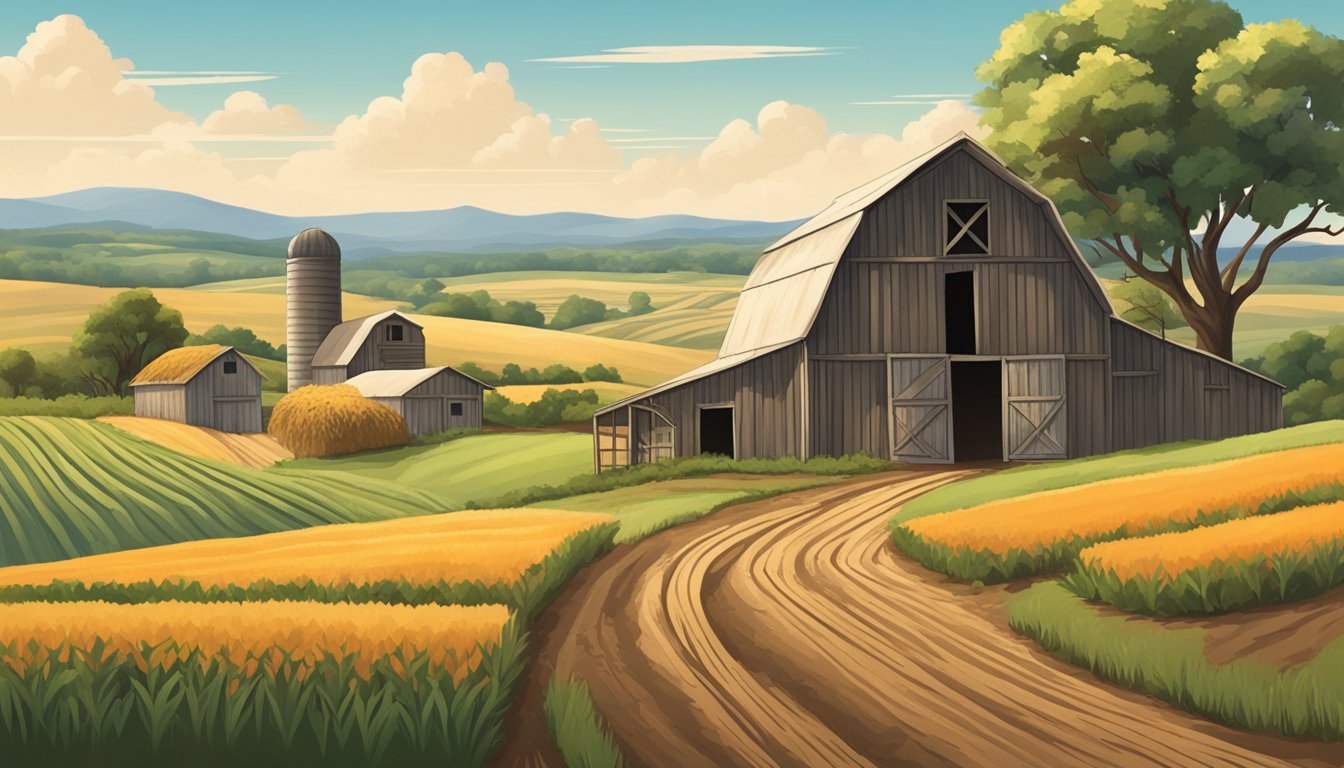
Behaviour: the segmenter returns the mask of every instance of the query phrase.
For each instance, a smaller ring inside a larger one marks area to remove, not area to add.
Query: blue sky
[[[894,132],[923,111],[922,106],[856,106],[850,103],[915,93],[967,93],[975,90],[974,67],[996,47],[1000,30],[1025,13],[1057,4],[1012,0],[945,2],[676,2],[659,9],[654,3],[592,2],[285,2],[254,0],[187,4],[162,0],[99,2],[0,3],[0,51],[13,52],[38,22],[60,13],[77,13],[106,40],[114,55],[129,57],[143,70],[242,70],[278,73],[277,79],[245,85],[275,102],[294,103],[313,119],[332,122],[360,110],[374,97],[397,92],[414,58],[429,51],[458,51],[479,68],[491,60],[507,64],[520,99],[554,117],[595,116],[604,126],[642,128],[667,136],[711,135],[733,117],[752,117],[762,104],[779,99],[806,104],[824,113],[835,130]],[[668,65],[615,65],[604,68],[584,68],[529,61],[537,58],[587,54],[614,47],[689,44],[752,44],[835,47],[834,55]],[[1244,0],[1234,4],[1250,22],[1296,16],[1336,35],[1344,35],[1344,2]],[[232,91],[230,85],[158,88],[161,102],[200,118]]]

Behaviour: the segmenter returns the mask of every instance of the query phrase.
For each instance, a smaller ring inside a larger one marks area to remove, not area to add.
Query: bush
[[[484,419],[492,423],[515,427],[539,427],[565,423],[578,423],[590,420],[598,406],[598,397],[595,390],[547,389],[539,400],[527,404],[515,403],[497,392],[486,392],[484,404]]]
[[[410,436],[404,419],[392,409],[365,398],[353,386],[343,384],[330,386],[311,385],[300,388],[281,399],[272,412],[268,432],[299,458],[327,457],[402,445],[409,443]]]
[[[43,416],[91,419],[109,415],[130,415],[134,413],[134,398],[113,396],[91,397],[80,395],[66,395],[53,399],[46,399],[27,397],[0,399],[0,416]]]
[[[186,338],[184,345],[189,346],[208,345],[215,344],[232,347],[243,354],[274,360],[284,361],[286,348],[283,344],[277,348],[270,343],[256,336],[255,332],[245,327],[228,328],[220,323],[208,329],[202,334],[192,334]]]
[[[501,372],[497,373],[481,367],[473,362],[467,362],[455,367],[459,371],[490,385],[496,386],[551,384],[565,384],[602,381],[619,383],[623,381],[617,368],[597,364],[591,365],[581,373],[571,367],[560,364],[551,365],[540,371],[536,367],[524,369],[516,363],[508,363],[504,365]]]
[[[1277,380],[1288,389],[1284,397],[1284,422],[1287,427],[1322,420],[1344,418],[1344,325],[1333,326],[1324,337],[1307,331],[1296,332],[1283,341],[1271,344],[1261,356],[1243,361],[1244,366]]]
[[[608,310],[605,304],[600,301],[575,295],[571,295],[559,306],[550,323],[551,328],[561,330],[594,323],[608,319]]]
[[[594,382],[604,382],[621,383],[623,380],[618,370],[614,367],[609,367],[599,364],[594,364],[585,369],[582,373],[583,381]]]

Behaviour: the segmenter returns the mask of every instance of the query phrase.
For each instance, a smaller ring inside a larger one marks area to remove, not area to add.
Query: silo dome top
[[[287,253],[288,259],[303,258],[332,258],[339,259],[341,255],[339,244],[329,233],[317,228],[310,228],[301,232],[290,241]]]

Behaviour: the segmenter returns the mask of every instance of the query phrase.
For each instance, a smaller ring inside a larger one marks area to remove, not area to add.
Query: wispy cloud
[[[607,143],[618,144],[624,143],[631,144],[655,142],[682,142],[711,141],[717,138],[717,136],[673,136],[669,137],[659,136],[643,136],[636,138],[626,138],[606,139]]]
[[[761,59],[836,55],[840,49],[834,47],[759,45],[664,45],[660,46],[640,46],[605,49],[599,53],[530,59],[535,62],[574,64],[671,64],[734,60]]]
[[[128,79],[156,87],[237,84],[272,80],[278,78],[279,74],[256,71],[248,71],[194,70],[190,71],[174,70],[131,70],[123,73]]]
[[[898,94],[884,99],[856,101],[850,102],[851,105],[879,105],[932,106],[944,101],[968,101],[972,95],[968,93],[925,93],[921,94]]]

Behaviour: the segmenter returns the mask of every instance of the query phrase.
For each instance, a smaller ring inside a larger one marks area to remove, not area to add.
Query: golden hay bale
[[[334,456],[406,444],[409,440],[409,431],[402,416],[385,406],[363,397],[357,389],[348,384],[334,385],[311,385],[300,388],[282,398],[273,409],[268,432],[298,458]]]

